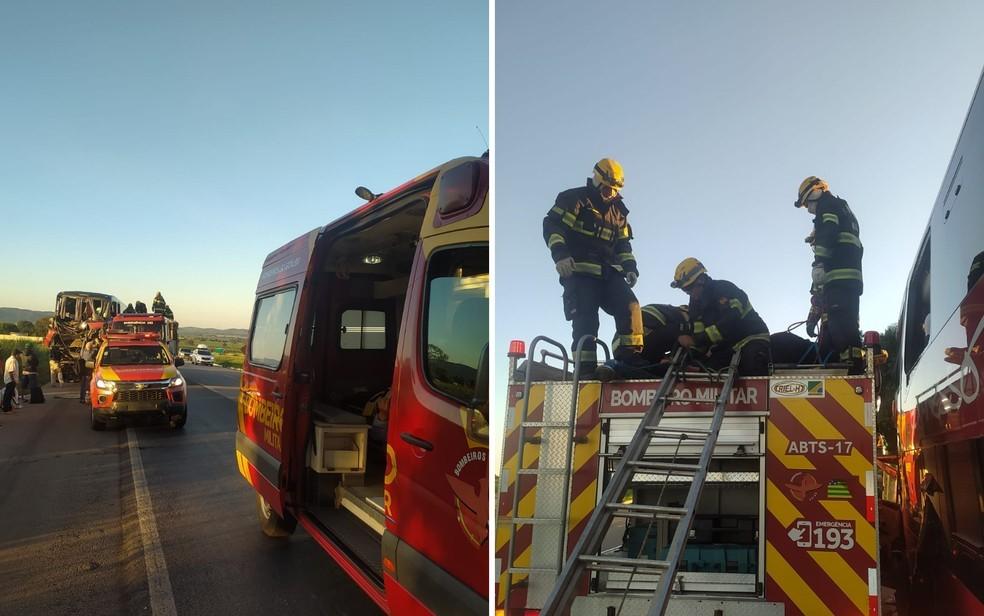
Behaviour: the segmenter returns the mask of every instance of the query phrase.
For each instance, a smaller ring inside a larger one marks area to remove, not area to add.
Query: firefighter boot
[[[629,290],[630,297],[621,311],[613,311],[615,317],[617,332],[614,351],[615,358],[633,367],[642,367],[648,363],[641,356],[644,334],[641,307]]]
[[[598,366],[595,373],[595,378],[602,382],[609,382],[619,377],[617,368],[613,365],[616,360],[610,360],[601,365]]]

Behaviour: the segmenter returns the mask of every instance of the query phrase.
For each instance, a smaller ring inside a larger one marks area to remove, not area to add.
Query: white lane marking
[[[155,517],[136,436],[133,430],[127,429],[127,437],[140,531],[147,572],[151,609],[153,616],[176,616],[176,609],[166,563],[157,528]]]

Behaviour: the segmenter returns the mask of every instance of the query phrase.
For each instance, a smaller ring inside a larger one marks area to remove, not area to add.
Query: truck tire
[[[106,423],[99,421],[95,418],[95,414],[93,409],[90,405],[90,423],[92,430],[98,431],[102,431],[106,429]]]
[[[263,533],[270,537],[283,538],[292,534],[296,528],[296,519],[289,515],[286,520],[278,515],[261,495],[257,493],[257,511]]]
[[[170,423],[171,428],[178,430],[182,429],[185,425],[187,421],[187,415],[183,415],[179,420],[171,420]]]

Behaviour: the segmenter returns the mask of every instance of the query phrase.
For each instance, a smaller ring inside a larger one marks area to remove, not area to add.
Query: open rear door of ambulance
[[[488,462],[487,377],[489,270],[487,191],[488,161],[484,158],[457,159],[441,168],[423,223],[402,323],[388,429],[388,454],[385,494],[387,529],[383,539],[386,592],[392,614],[488,614]]]
[[[237,409],[238,429],[236,441],[237,461],[240,472],[258,493],[258,508],[264,532],[270,535],[283,535],[292,531],[296,521],[287,508],[287,485],[291,459],[296,455],[292,446],[297,392],[292,378],[294,358],[292,341],[305,279],[313,251],[321,230],[317,228],[271,253],[266,259],[258,282],[251,326],[245,354]]]

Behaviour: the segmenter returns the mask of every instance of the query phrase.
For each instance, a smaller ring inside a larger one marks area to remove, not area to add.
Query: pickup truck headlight
[[[179,387],[183,385],[184,383],[183,379],[180,377],[175,377],[170,380],[169,386],[174,387]]]
[[[108,381],[101,379],[97,379],[96,384],[97,388],[110,391],[114,391],[116,388],[116,383],[113,381]]]

